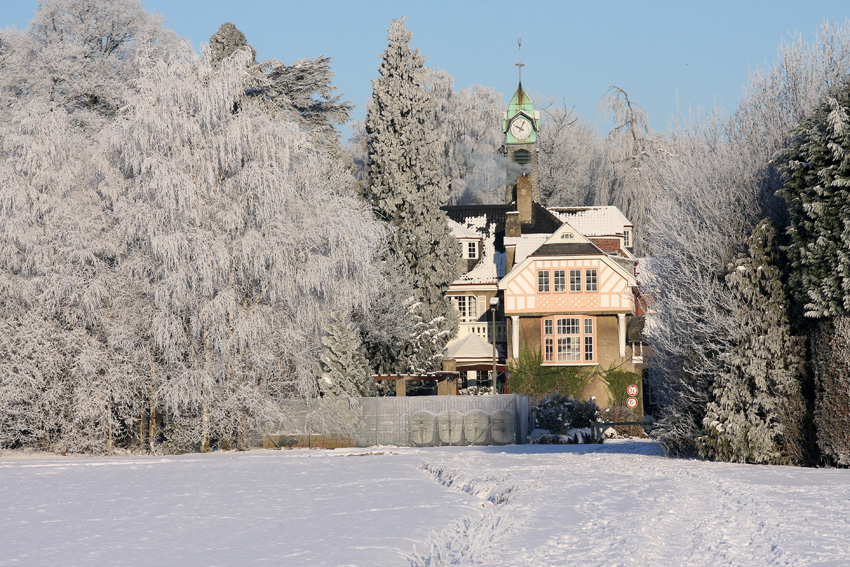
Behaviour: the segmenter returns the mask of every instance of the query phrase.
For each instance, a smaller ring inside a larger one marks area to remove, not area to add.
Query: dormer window
[[[478,259],[478,243],[474,241],[471,242],[467,242],[466,251],[466,259]]]
[[[628,248],[632,246],[631,241],[631,230],[627,229],[625,230],[624,231],[624,237],[623,244],[624,242],[624,247]]]

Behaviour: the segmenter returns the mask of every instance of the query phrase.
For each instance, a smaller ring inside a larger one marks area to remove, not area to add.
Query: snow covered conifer
[[[790,220],[788,232],[792,239],[789,254],[793,267],[791,284],[798,301],[805,306],[806,315],[812,317],[834,317],[850,313],[850,220],[850,117],[850,82],[846,81],[826,96],[811,116],[798,127],[794,144],[780,155],[778,162],[785,177],[785,185],[781,192],[787,201]]]
[[[713,399],[708,404],[704,421],[705,433],[698,444],[702,457],[743,462],[801,464],[805,452],[802,433],[805,410],[801,381],[804,371],[804,339],[791,335],[787,309],[787,300],[776,262],[776,233],[768,221],[762,221],[751,236],[748,256],[740,258],[732,265],[726,279],[736,303],[732,313],[741,330],[741,340],[728,352],[721,355],[725,367],[716,377],[713,389]]]
[[[822,455],[830,462],[846,467],[850,466],[850,317],[838,317],[833,321],[821,324],[821,331],[815,340],[813,361],[816,395],[814,415],[817,432],[817,443]]]
[[[326,348],[320,359],[322,372],[319,379],[318,387],[322,396],[340,396],[357,397],[374,395],[376,390],[361,338],[358,330],[348,317],[338,315],[328,327],[326,336],[321,339]]]
[[[377,217],[393,226],[390,248],[401,256],[408,265],[417,301],[421,304],[422,320],[434,326],[435,350],[440,352],[456,324],[456,316],[443,294],[457,274],[458,258],[456,243],[449,229],[447,219],[440,207],[446,200],[446,181],[439,171],[437,156],[440,148],[433,132],[432,107],[427,91],[422,85],[424,60],[409,44],[412,34],[406,31],[402,18],[393,22],[389,31],[388,46],[382,57],[379,77],[373,81],[373,96],[367,112],[366,125],[368,156],[368,185],[366,195]]]

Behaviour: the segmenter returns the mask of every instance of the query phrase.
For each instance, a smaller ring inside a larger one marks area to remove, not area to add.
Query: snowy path
[[[850,566],[850,471],[800,469],[675,460],[662,457],[653,443],[629,442],[565,449],[546,447],[524,447],[499,456],[483,453],[430,460],[427,469],[439,469],[443,477],[461,478],[466,485],[476,485],[468,471],[489,471],[480,477],[482,486],[497,484],[512,490],[500,513],[515,520],[510,531],[486,557],[500,557],[492,564],[540,566],[801,566]]]
[[[850,566],[850,471],[738,465],[667,459],[649,442],[621,442],[595,446],[518,446],[514,447],[251,452],[165,457],[65,458],[0,454],[0,565],[305,565],[441,565],[445,564],[535,566]]]

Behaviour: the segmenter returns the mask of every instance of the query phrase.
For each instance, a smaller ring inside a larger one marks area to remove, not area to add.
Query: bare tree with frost
[[[116,267],[122,254],[108,206],[112,203],[114,177],[108,164],[64,108],[52,108],[48,102],[38,99],[15,104],[14,123],[4,125],[4,158],[0,165],[0,251],[0,286],[4,299],[4,352],[0,359],[0,413],[14,417],[15,424],[4,427],[3,444],[35,446],[61,451],[110,452],[115,441],[126,436],[138,413],[135,376],[132,366],[135,352],[126,314],[109,298],[120,285]]]
[[[145,45],[164,58],[182,42],[173,31],[163,27],[161,17],[146,11],[139,0],[46,0],[39,3],[39,8],[26,31],[8,30],[0,31],[0,42],[3,46],[3,71],[0,75],[0,95],[3,99],[2,108],[8,108],[9,100],[41,97],[53,107],[61,107],[69,111],[81,109],[95,112],[89,119],[114,113],[126,99],[138,72],[135,55],[139,45]]]
[[[652,146],[652,135],[648,127],[648,116],[641,106],[631,100],[627,92],[619,87],[611,86],[599,103],[599,110],[614,121],[614,125],[603,146],[604,158],[606,165],[596,185],[597,191],[595,205],[613,205],[619,208],[634,225],[634,240],[636,251],[640,254],[644,253],[643,230],[647,220],[649,206],[654,199],[644,173]]]
[[[458,273],[458,255],[455,241],[450,232],[446,216],[439,208],[446,200],[446,181],[440,172],[437,159],[439,146],[433,132],[431,99],[422,84],[424,60],[409,44],[412,34],[404,30],[404,18],[394,21],[389,31],[388,46],[382,57],[379,77],[373,80],[373,97],[367,111],[366,128],[368,155],[368,184],[366,195],[377,217],[392,226],[390,249],[402,256],[408,267],[423,323],[434,330],[422,353],[423,360],[433,360],[434,353],[439,354],[456,326],[456,316],[443,294]]]
[[[459,91],[455,90],[453,77],[443,70],[426,68],[423,81],[433,103],[433,122],[440,151],[439,162],[442,166],[442,173],[449,181],[447,201],[454,204],[499,203],[504,199],[505,170],[508,160],[498,152],[504,141],[501,125],[501,117],[505,107],[502,95],[493,89],[477,85]]]
[[[346,312],[367,302],[373,253],[382,247],[384,232],[350,190],[352,178],[336,160],[316,148],[294,123],[277,120],[250,106],[233,113],[233,102],[242,92],[247,53],[236,54],[215,67],[209,57],[191,57],[168,64],[150,59],[143,68],[138,95],[132,102],[129,119],[114,140],[119,168],[127,179],[117,207],[125,244],[143,257],[153,276],[154,312],[150,327],[159,370],[154,376],[159,406],[176,415],[193,416],[187,437],[206,451],[212,439],[240,442],[252,423],[276,411],[274,401],[284,396],[314,396],[322,334],[333,312]]]
[[[543,109],[546,116],[538,139],[541,197],[548,206],[581,206],[608,203],[596,203],[596,185],[604,182],[603,174],[605,167],[603,144],[590,124],[584,121],[564,105],[552,105]]]

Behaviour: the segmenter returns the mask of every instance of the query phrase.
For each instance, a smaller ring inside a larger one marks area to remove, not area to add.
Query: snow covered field
[[[850,472],[712,463],[666,459],[652,442],[617,441],[587,446],[526,446],[463,448],[262,451],[162,457],[67,458],[0,453],[0,565],[262,565],[295,566],[319,565],[398,566],[402,565],[631,566],[843,566],[850,565]]]

